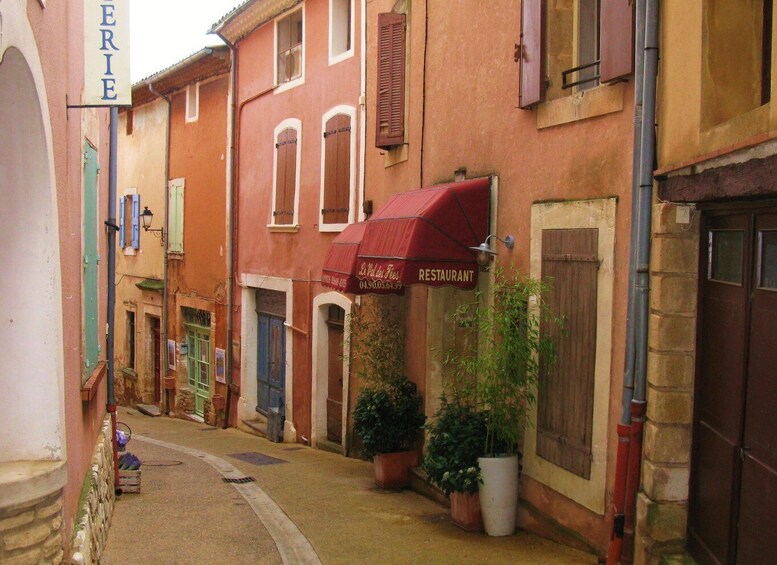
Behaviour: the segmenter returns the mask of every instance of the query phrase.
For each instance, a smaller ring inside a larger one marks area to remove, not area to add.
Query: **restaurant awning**
[[[476,286],[478,269],[474,253],[469,248],[481,244],[488,236],[490,179],[478,179],[447,184],[398,194],[394,196],[367,221],[349,226],[332,243],[324,266],[323,281],[325,285],[346,292],[362,293],[379,292],[399,292],[407,285],[422,284],[435,287],[449,285],[463,289],[471,289]]]

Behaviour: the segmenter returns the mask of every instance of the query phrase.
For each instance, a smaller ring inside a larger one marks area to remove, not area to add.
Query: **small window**
[[[271,225],[288,226],[296,224],[298,201],[297,197],[299,178],[300,151],[299,147],[301,124],[300,120],[290,119],[283,122],[275,129],[275,169],[273,179],[273,209]]]
[[[139,216],[140,208],[139,195],[130,193],[119,198],[119,244],[121,248],[125,250],[125,254],[132,254],[131,250],[135,250],[139,249],[139,236],[140,220]]]
[[[330,0],[330,64],[336,63],[350,56],[353,52],[352,46],[353,28],[352,22],[353,8],[353,0]]]
[[[777,290],[777,231],[761,231],[759,234],[759,245],[760,249],[759,258],[759,282],[758,287],[762,289]]]
[[[126,113],[126,135],[128,136],[132,135],[134,128],[134,114],[133,109],[128,109]]]
[[[198,117],[199,101],[199,82],[194,84],[191,84],[186,87],[186,123],[197,121]]]
[[[709,232],[708,247],[709,257],[708,278],[713,281],[731,284],[741,285],[743,281],[743,266],[744,232],[732,230],[728,231],[717,230]]]
[[[276,48],[277,57],[276,62],[277,67],[276,83],[280,85],[293,81],[302,77],[303,18],[303,11],[300,9],[276,21],[276,35],[277,39]]]
[[[332,325],[339,326],[343,326],[345,322],[345,311],[342,307],[333,304],[328,306],[328,313],[327,324]]]
[[[321,215],[320,230],[325,231],[340,231],[351,221],[351,208],[354,185],[354,164],[355,138],[352,134],[352,124],[355,120],[355,112],[353,108],[347,107],[348,113],[340,113],[336,110],[324,117],[323,146],[322,162],[323,180],[321,203]]]
[[[126,323],[127,353],[126,365],[128,369],[135,370],[136,367],[135,358],[136,345],[135,336],[136,327],[135,322],[135,312],[131,311],[127,311]]]

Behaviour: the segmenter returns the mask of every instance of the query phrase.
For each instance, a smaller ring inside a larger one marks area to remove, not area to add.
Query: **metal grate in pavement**
[[[261,466],[283,463],[287,463],[287,461],[256,452],[248,452],[244,453],[229,454],[231,455],[229,456],[254,465]]]
[[[253,482],[255,482],[255,478],[251,476],[246,476],[239,478],[225,478],[227,477],[222,478],[223,483],[238,484],[243,484]]]

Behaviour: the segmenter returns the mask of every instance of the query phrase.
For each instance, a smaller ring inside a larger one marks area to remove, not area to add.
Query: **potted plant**
[[[418,464],[418,455],[413,446],[425,419],[422,409],[423,399],[416,389],[416,385],[404,376],[404,335],[402,323],[395,304],[391,304],[391,297],[374,297],[363,301],[361,307],[350,316],[351,333],[348,346],[352,366],[358,375],[363,387],[357,398],[353,413],[354,421],[354,430],[362,443],[362,453],[369,458],[373,458],[376,484],[384,488],[402,488],[407,486],[409,468]]]
[[[460,324],[468,326],[477,331],[478,338],[469,350],[448,353],[446,363],[452,366],[458,380],[472,379],[474,386],[477,407],[485,418],[485,439],[481,456],[478,460],[481,476],[479,493],[485,531],[492,536],[512,535],[515,531],[518,496],[519,460],[518,449],[530,406],[534,403],[541,359],[546,363],[552,361],[553,351],[551,342],[540,334],[540,323],[559,323],[540,298],[547,292],[547,286],[540,281],[520,276],[507,279],[497,273],[496,281],[488,295],[479,295],[476,305],[458,309],[453,316]]]
[[[451,516],[453,523],[467,531],[477,531],[483,529],[480,504],[478,492],[480,479],[480,469],[477,458],[482,454],[486,433],[486,426],[484,414],[477,411],[475,405],[456,394],[450,402],[444,394],[441,399],[441,405],[432,422],[427,427],[429,434],[423,466],[429,480],[450,497],[451,507]]]

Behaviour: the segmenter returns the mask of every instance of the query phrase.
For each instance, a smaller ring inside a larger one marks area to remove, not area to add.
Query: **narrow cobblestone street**
[[[448,509],[413,492],[386,492],[374,487],[370,463],[291,444],[275,444],[233,429],[223,430],[181,420],[147,417],[122,407],[118,418],[132,428],[133,436],[126,449],[142,459],[141,494],[125,493],[117,503],[102,564],[121,565],[128,563],[319,563],[489,563],[560,564],[595,563],[597,558],[522,532],[506,538],[490,538],[481,533],[465,533],[450,522]],[[226,484],[223,478],[253,477],[255,482]],[[251,454],[238,459],[236,454]],[[259,465],[242,459],[254,459]]]

